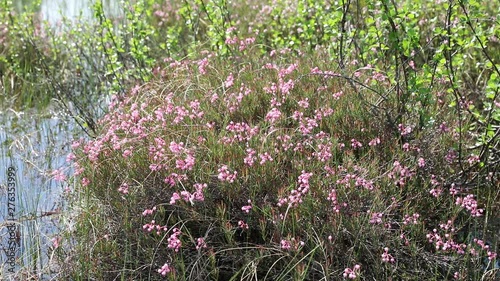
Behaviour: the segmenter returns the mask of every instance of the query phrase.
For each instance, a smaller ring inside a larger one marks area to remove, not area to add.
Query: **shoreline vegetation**
[[[35,12],[16,13],[8,1],[0,2],[0,100],[16,109],[56,106],[73,118],[87,136],[73,142],[67,166],[54,171],[52,177],[65,185],[68,206],[60,211],[62,232],[52,240],[51,256],[58,269],[44,273],[56,280],[496,280],[500,277],[499,249],[500,243],[500,88],[500,4],[470,0],[428,1],[317,1],[305,0],[249,1],[203,0],[166,1],[124,2],[122,17],[110,18],[99,0],[92,6],[94,17],[91,22],[64,20],[55,27],[41,21]],[[26,267],[23,271],[36,275],[37,268]]]

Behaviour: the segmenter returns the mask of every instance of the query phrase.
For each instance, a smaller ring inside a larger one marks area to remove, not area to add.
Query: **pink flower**
[[[66,180],[66,177],[62,170],[63,169],[56,169],[58,170],[53,170],[51,173],[51,174],[54,178],[55,181],[61,182]]]
[[[80,142],[78,141],[73,141],[71,145],[71,148],[74,149],[78,148],[80,146]]]
[[[281,113],[278,109],[274,107],[268,112],[265,118],[265,120],[271,122],[269,123],[274,123],[281,117]]]
[[[339,213],[341,207],[337,200],[337,194],[335,189],[331,189],[327,198],[328,201],[331,201],[332,206],[335,213]]]
[[[280,243],[281,249],[286,250],[287,250],[291,249],[291,245],[290,241],[283,239],[282,239]]]
[[[390,263],[394,263],[395,261],[394,257],[388,253],[389,250],[386,246],[384,249],[384,253],[382,255],[382,261],[385,262]]]
[[[312,173],[307,173],[303,170],[301,174],[298,178],[299,187],[295,190],[295,189],[292,190],[290,195],[286,198],[280,198],[278,201],[277,205],[280,207],[284,205],[286,202],[290,206],[297,206],[304,201],[302,200],[303,196],[309,192],[310,185],[309,184],[309,178],[314,174]]]
[[[82,178],[81,182],[83,187],[87,186],[88,186],[88,185],[90,182],[90,180],[86,178]]]
[[[172,204],[172,205],[176,203],[176,201],[180,200],[181,199],[180,195],[176,192],[175,191],[172,195],[169,203]]]
[[[197,240],[196,249],[199,250],[203,248],[207,248],[206,242],[205,242],[204,238],[200,237],[201,238],[197,238]]]
[[[406,126],[402,124],[398,124],[398,129],[400,132],[401,136],[405,136],[411,133],[412,132],[412,128],[410,126]]]
[[[339,100],[343,95],[344,94],[343,91],[339,91],[341,92],[337,92],[333,94],[333,98],[336,100]]]
[[[195,201],[201,202],[205,200],[203,192],[205,188],[209,185],[205,184],[197,183],[195,184],[194,185],[195,191],[192,195],[190,200],[193,201],[190,203],[197,202]]]
[[[167,239],[168,243],[168,248],[172,249],[176,252],[178,252],[182,245],[182,243],[179,237],[181,234],[181,233],[180,229],[174,227],[173,232],[169,238]]]
[[[303,108],[308,108],[309,106],[309,99],[307,98],[303,100],[300,100],[298,103],[298,105]]]
[[[456,205],[460,205],[461,207],[465,208],[470,212],[473,217],[479,217],[483,215],[484,210],[478,208],[477,202],[474,198],[474,195],[470,194],[463,198],[459,197],[456,198]]]
[[[410,150],[410,144],[408,143],[404,143],[402,148],[403,148],[404,151],[407,152]]]
[[[241,210],[247,213],[249,213],[252,208],[252,206],[251,202],[252,202],[249,198],[248,203],[249,205],[244,206],[240,209],[243,209]]]
[[[71,162],[76,159],[76,157],[74,153],[69,153],[66,158],[66,162]]]
[[[246,148],[247,155],[244,159],[244,164],[245,164],[251,167],[251,165],[252,167],[256,158],[254,155],[256,154],[256,151],[254,149],[250,148],[248,148],[247,150]]]
[[[380,140],[378,137],[370,141],[368,145],[372,147],[372,146],[376,146],[376,145],[380,144]]]
[[[351,139],[351,145],[354,149],[359,148],[363,147],[362,146],[362,144],[358,141],[355,139]]]
[[[408,225],[410,223],[414,224],[418,224],[418,220],[420,216],[418,213],[415,213],[411,216],[405,215],[405,217],[403,223],[404,225]]]
[[[159,270],[158,268],[158,273],[162,275],[162,276],[166,276],[166,274],[172,271],[172,270],[169,264],[167,263],[165,263]]]
[[[265,154],[260,154],[258,155],[260,159],[260,165],[266,164],[264,163],[268,161],[273,161],[273,159],[269,154],[268,152],[263,153]]]
[[[375,212],[371,214],[371,218],[369,222],[372,224],[381,224],[382,222],[383,213],[379,213]]]
[[[243,220],[239,220],[241,221],[238,221],[238,227],[239,227],[243,229],[247,229],[249,228],[248,224],[246,224]]]
[[[351,270],[351,268],[347,268],[344,270],[343,277],[346,278],[352,279],[356,279],[360,273],[360,265],[356,264]]]
[[[58,248],[60,245],[60,243],[62,239],[62,237],[58,236],[55,237],[51,239],[52,245],[54,249]]]
[[[130,148],[123,151],[122,156],[125,158],[127,158],[132,155],[132,147],[130,147]]]
[[[151,209],[147,209],[143,211],[142,215],[145,216],[153,214],[156,210],[156,206]]]
[[[234,78],[232,73],[230,73],[226,80],[224,84],[225,88],[229,88],[234,85]]]
[[[209,59],[205,58],[199,61],[198,62],[198,69],[201,75],[202,74],[206,74],[206,68],[208,65],[208,60]]]
[[[185,202],[189,202],[191,198],[191,193],[187,191],[183,190],[185,191],[181,191],[181,196],[182,198]]]
[[[433,196],[437,198],[438,197],[442,194],[442,189],[438,188],[434,188],[430,190],[430,194]]]
[[[418,161],[418,166],[421,168],[425,167],[425,159],[423,158],[419,158]]]
[[[123,183],[119,188],[118,191],[123,194],[128,194],[129,191],[128,190],[129,187],[127,183]]]
[[[218,175],[218,179],[222,181],[227,181],[225,182],[233,183],[236,178],[237,174],[237,170],[232,173],[230,173],[228,168],[227,165],[223,165],[222,167],[218,169],[219,174]]]
[[[195,164],[195,157],[190,154],[188,154],[185,159],[177,159],[176,162],[176,168],[183,170],[192,170]]]

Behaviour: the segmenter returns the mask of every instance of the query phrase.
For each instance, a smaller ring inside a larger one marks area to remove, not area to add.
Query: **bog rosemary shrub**
[[[405,280],[472,280],[497,278],[499,169],[499,50],[498,4],[456,0],[444,1],[293,1],[148,1],[125,4],[122,19],[109,18],[98,0],[94,6],[94,23],[81,23],[45,40],[34,35],[32,27],[8,21],[8,13],[2,12],[0,26],[16,30],[18,37],[0,30],[0,56],[4,94],[10,78],[26,80],[38,67],[45,70],[40,77],[57,92],[69,94],[56,99],[77,104],[75,118],[85,127],[96,130],[92,138],[75,141],[72,155],[75,185],[71,195],[77,229],[68,232],[70,246],[56,249],[67,266],[65,273],[73,279],[272,280],[400,279]],[[89,94],[111,102],[97,123],[92,123],[99,114],[77,105]],[[23,41],[38,57],[20,54]]]
[[[392,124],[372,106],[380,97],[375,89],[391,88],[394,82],[381,79],[381,73],[371,68],[363,68],[356,62],[349,62],[350,77],[337,73],[333,62],[324,60],[326,49],[302,57],[280,49],[264,56],[249,38],[237,38],[231,43],[240,46],[230,64],[210,51],[195,59],[167,60],[167,66],[150,82],[133,88],[123,97],[114,96],[107,115],[100,121],[101,134],[95,139],[77,142],[75,168],[81,185],[80,192],[88,196],[88,205],[81,218],[79,251],[90,253],[88,259],[80,260],[81,271],[105,279],[119,277],[138,279],[203,280],[257,279],[282,280],[288,279],[309,280],[348,278],[370,278],[436,279],[481,277],[494,267],[495,250],[485,246],[483,236],[472,235],[482,226],[482,220],[491,210],[479,193],[469,186],[462,186],[455,173],[464,165],[473,169],[477,159],[473,156],[460,160],[450,145],[460,140],[456,130],[458,123],[456,109],[445,105],[454,99],[449,93],[431,101],[427,109],[434,123],[417,129],[419,120],[408,110],[400,117],[405,123]],[[498,176],[482,182],[485,187],[498,184]],[[354,81],[364,81],[372,90],[351,85]],[[418,96],[410,95],[407,102],[415,102]],[[439,92],[447,87],[443,84],[434,89]]]

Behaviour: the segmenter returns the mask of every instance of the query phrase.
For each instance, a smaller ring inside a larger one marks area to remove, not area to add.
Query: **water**
[[[68,166],[66,160],[72,140],[82,135],[75,123],[57,109],[51,110],[18,112],[0,103],[0,249],[0,280],[16,279],[23,280],[33,277],[37,280],[47,280],[56,277],[58,268],[54,260],[54,243],[58,238],[62,225],[60,221],[64,214],[64,195],[70,187],[68,183],[56,181],[51,173],[57,169]],[[91,7],[93,1],[55,0],[43,0],[40,7],[36,9],[43,20],[47,21],[52,26],[60,25],[64,16],[70,20],[91,20],[93,13]],[[102,1],[107,16],[112,17],[119,15],[120,8],[119,1]],[[18,11],[22,11],[26,7],[32,7],[34,1],[13,1]],[[68,170],[64,170],[66,176],[72,173]]]
[[[63,15],[69,19],[76,19],[80,17],[84,20],[90,20],[93,16],[93,12],[91,8],[93,1],[88,0],[86,1],[62,0],[43,0],[41,6],[40,11],[43,19],[48,21],[49,23],[53,25],[61,22]],[[120,12],[120,6],[119,1],[108,0],[106,1],[102,1],[103,3],[104,10],[107,16],[114,17],[119,16]]]
[[[48,21],[50,25],[55,26],[61,23],[63,17],[72,20],[80,19],[89,21],[93,19],[93,15],[92,6],[95,0],[42,0],[40,7],[35,7],[38,12],[39,12],[42,19]],[[112,17],[116,17],[121,15],[121,5],[119,0],[102,0],[104,10],[107,16]],[[32,8],[34,0],[22,0],[20,1],[13,1],[17,10],[22,11],[25,7]]]
[[[41,277],[45,274],[50,274],[53,239],[57,239],[59,228],[59,216],[64,207],[63,194],[68,187],[66,183],[56,181],[50,172],[61,167],[67,167],[66,157],[70,150],[70,144],[75,135],[76,130],[70,119],[54,112],[49,113],[33,112],[16,112],[11,109],[2,108],[0,118],[0,185],[0,221],[4,224],[0,230],[1,247],[14,246],[9,240],[14,231],[16,238],[15,254],[16,262],[15,268],[10,264],[6,263],[9,257],[6,251],[2,251],[0,262],[4,273],[10,270],[17,272],[22,268],[29,269],[30,273]],[[8,171],[15,171],[16,176],[10,192],[7,188],[8,182]],[[12,197],[15,201],[8,204]],[[14,212],[9,215],[9,209]],[[11,227],[4,227],[8,223]]]

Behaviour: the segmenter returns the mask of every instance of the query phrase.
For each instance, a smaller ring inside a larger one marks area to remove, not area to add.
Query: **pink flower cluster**
[[[411,223],[415,225],[418,224],[418,220],[420,216],[418,213],[414,213],[412,216],[406,215],[405,215],[403,223],[405,225],[407,225]]]
[[[280,207],[285,205],[286,203],[290,206],[295,207],[299,205],[299,204],[303,202],[302,197],[306,195],[308,192],[310,187],[309,182],[310,177],[314,174],[312,173],[307,173],[303,170],[301,174],[298,178],[298,182],[299,186],[297,189],[293,189],[288,197],[284,198],[280,198],[277,205]]]
[[[294,238],[289,239],[291,240],[283,239],[280,241],[280,245],[281,249],[286,250],[297,250],[305,245],[305,242],[304,242],[300,240],[297,240]]]
[[[232,136],[225,136],[221,138],[220,142],[224,144],[231,144],[237,142],[248,142],[254,136],[259,132],[259,130],[257,126],[253,127],[251,127],[246,123],[242,122],[238,123],[235,123],[231,121],[226,127],[226,131],[232,133]]]
[[[209,185],[205,184],[197,183],[192,186],[195,188],[195,192],[192,193],[188,191],[184,190],[179,193],[175,191],[172,195],[169,203],[173,205],[177,203],[175,202],[181,199],[183,200],[183,201],[191,203],[192,205],[196,202],[202,202],[205,200],[204,195],[204,190]]]
[[[383,220],[382,222],[383,213],[373,212],[372,214],[371,212],[371,217],[369,221],[370,224],[382,224]]]
[[[341,206],[338,201],[337,197],[337,193],[335,189],[331,189],[328,195],[327,200],[332,202],[331,203],[331,204],[335,213],[339,213],[340,211]],[[345,202],[342,206],[346,207],[347,205]]]
[[[353,149],[361,148],[363,146],[362,143],[355,139],[351,139],[351,145]]]
[[[174,227],[173,232],[167,240],[168,244],[168,248],[172,249],[176,252],[178,252],[182,246],[182,243],[179,237],[181,234],[181,233],[180,229]]]
[[[160,235],[162,231],[164,232],[168,231],[168,227],[166,226],[167,225],[163,226],[156,224],[155,220],[153,220],[150,223],[143,225],[143,229],[148,232],[153,232],[151,231],[156,230],[156,234],[159,235]]]
[[[395,261],[394,257],[393,256],[389,254],[389,248],[387,247],[384,248],[384,253],[381,255],[382,259],[383,262],[390,263],[394,263]]]
[[[203,75],[207,73],[206,70],[207,67],[209,63],[208,62],[208,58],[204,58],[202,59],[197,62],[198,66],[198,69],[199,73]]]
[[[481,217],[484,211],[483,209],[478,208],[477,202],[474,198],[474,195],[470,194],[468,194],[468,195],[462,198],[463,197],[458,197],[456,198],[456,202],[455,204],[462,207],[466,209],[470,212],[473,217]]]
[[[168,263],[166,263],[160,268],[159,268],[157,272],[163,276],[165,276],[172,271],[172,269]]]
[[[186,150],[183,142],[176,143],[175,141],[171,141],[169,145],[169,150],[175,155],[179,155]],[[159,149],[163,152],[165,151],[163,147],[164,145],[165,147],[165,143],[162,139],[158,138],[155,138],[155,142],[156,142]]]
[[[393,164],[393,168],[391,172],[389,172],[388,177],[391,179],[395,180],[394,184],[400,187],[401,187],[405,186],[409,179],[410,179],[414,176],[414,172],[412,171],[407,167],[402,165],[399,161],[395,161]]]
[[[127,183],[122,183],[118,189],[118,193],[119,192],[125,195],[129,193],[129,187]]]
[[[373,190],[375,187],[373,181],[365,179],[364,177],[357,175],[353,173],[346,173],[346,174],[339,178],[336,182],[337,185],[343,185],[347,188],[354,186],[358,187],[362,187],[369,190]]]
[[[406,126],[402,124],[399,124],[398,127],[399,133],[400,131],[401,136],[405,136],[410,134],[412,131],[412,127],[410,126]]]
[[[243,51],[245,50],[255,42],[255,38],[254,37],[250,37],[242,39],[241,39],[236,36],[232,37],[230,37],[226,38],[225,43],[225,44],[230,45],[239,45],[238,49],[239,51]]]
[[[488,245],[482,240],[475,238],[474,241],[476,244],[480,246],[482,250],[486,251],[487,257],[488,255],[488,260],[491,260],[489,261],[496,259],[497,255],[497,253],[492,251],[491,250],[489,245]],[[473,251],[471,248],[471,253],[473,253]]]
[[[242,84],[237,92],[231,92],[225,95],[223,99],[225,103],[225,105],[229,112],[232,113],[236,112],[240,107],[243,101],[243,98],[251,94],[252,91],[247,87],[243,84]]]
[[[372,147],[376,146],[380,144],[380,138],[377,137],[377,138],[372,139],[369,143],[368,145],[371,147]]]
[[[271,123],[272,124],[276,122],[280,118],[282,114],[281,114],[280,110],[275,107],[273,107],[267,114],[265,118],[265,120]]]
[[[435,175],[431,175],[431,186],[434,187],[430,190],[430,194],[437,198],[438,197],[443,193],[443,190],[441,186],[441,182],[437,179]]]
[[[147,209],[143,211],[142,215],[145,216],[153,214],[157,209],[155,205],[152,209]]]
[[[457,230],[453,227],[453,223],[450,219],[446,224],[440,224],[439,227],[444,231],[444,235],[439,234],[438,230],[436,229],[426,235],[427,238],[430,243],[434,243],[436,250],[449,251],[453,251],[459,254],[464,254],[466,249],[467,245],[458,243],[453,240],[453,236]]]
[[[247,201],[249,205],[246,205],[241,208],[243,212],[248,213],[249,213],[252,208],[252,202],[250,199]]]
[[[233,183],[235,180],[237,176],[237,171],[235,171],[231,173],[227,165],[222,165],[222,167],[218,169],[218,179],[224,182],[226,182]]]
[[[264,152],[266,153],[260,154],[258,155],[260,159],[259,165],[263,165],[267,162],[269,162],[273,161],[273,159],[269,153],[268,152]]]
[[[360,270],[361,266],[357,264],[351,269],[352,268],[348,268],[344,269],[343,277],[346,278],[352,279],[356,279],[360,274]]]
[[[204,238],[202,237],[198,238],[197,237],[196,250],[204,249],[202,248],[207,248],[207,245]]]
[[[66,176],[63,171],[62,169],[56,169],[51,172],[51,176],[53,176],[54,180],[60,182],[62,182],[66,180]]]
[[[256,159],[255,155],[256,153],[256,151],[255,150],[251,148],[247,148],[246,150],[247,154],[245,158],[244,159],[244,164],[245,164],[250,167],[252,167]]]
[[[244,220],[239,220],[238,223],[238,227],[242,229],[249,229],[249,228],[248,224],[243,221]]]

